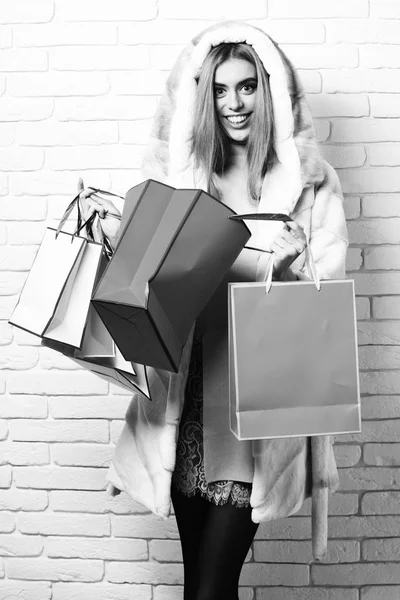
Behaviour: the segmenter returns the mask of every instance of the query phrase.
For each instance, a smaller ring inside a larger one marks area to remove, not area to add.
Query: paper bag
[[[95,280],[102,253],[102,246],[85,238],[48,227],[10,320],[10,323],[33,334],[66,343],[77,348],[81,346]]]
[[[41,345],[60,353],[74,361],[78,365],[95,374],[107,381],[115,384],[134,393],[138,393],[147,399],[151,400],[146,367],[125,361],[118,349],[113,344],[113,355],[107,356],[85,356],[83,352],[76,349],[69,345],[49,339],[42,338]]]
[[[117,347],[114,357],[94,357],[82,359],[75,356],[71,359],[76,363],[109,382],[117,385],[134,393],[138,393],[147,399],[151,400],[146,368],[142,365],[132,363],[125,361]]]
[[[171,371],[177,372],[182,351],[194,321],[249,238],[251,233],[242,222],[231,221],[228,217],[236,213],[203,191],[195,190],[178,190],[152,180],[148,180],[127,192],[122,218],[120,238],[114,254],[95,291],[92,302],[126,360]]]
[[[360,409],[354,280],[321,280],[319,292],[313,281],[273,282],[268,294],[266,282],[229,284],[229,379],[230,423],[232,431],[240,440],[360,432]]]

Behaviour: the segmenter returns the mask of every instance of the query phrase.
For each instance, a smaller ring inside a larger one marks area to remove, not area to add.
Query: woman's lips
[[[250,115],[251,114],[245,114],[241,115],[229,115],[224,118],[228,121],[229,125],[236,129],[239,129],[247,125]]]

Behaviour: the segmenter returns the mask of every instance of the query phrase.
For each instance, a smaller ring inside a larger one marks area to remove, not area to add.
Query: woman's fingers
[[[305,244],[306,242],[306,237],[303,229],[299,224],[294,221],[288,221],[286,224],[292,234],[293,235],[299,239]]]
[[[94,212],[98,212],[103,208],[95,202],[86,198],[81,198],[81,203],[83,218],[86,221],[92,216]]]
[[[97,192],[90,188],[84,188],[84,184],[82,178],[79,178],[78,184],[79,196],[79,201],[81,208],[83,220],[86,221],[96,212],[102,221],[100,226],[104,234],[115,248],[115,241],[118,234],[120,223],[120,212],[110,200],[104,198]]]
[[[100,208],[98,210],[100,218],[104,219],[106,215],[109,211],[111,207],[115,206],[107,200],[101,198],[98,194],[94,193],[91,196]]]
[[[99,201],[93,197],[95,195],[90,195],[88,198],[88,206],[92,209],[91,212],[92,214],[95,210],[99,214],[100,218],[104,218],[107,211],[107,209],[102,205],[101,201]]]
[[[271,245],[271,251],[275,253],[279,258],[292,257],[298,257],[299,253],[295,246],[284,241],[280,240],[275,240]]]
[[[304,251],[305,247],[305,238],[303,242],[303,240],[295,236],[291,231],[283,230],[281,233],[281,237],[283,241],[292,246],[296,249],[297,253],[301,254]]]
[[[99,214],[100,218],[104,218],[108,215],[106,214],[110,212],[110,216],[120,216],[120,212],[113,203],[109,200],[102,197],[98,194],[92,192],[90,196],[91,199],[95,199],[97,203],[103,210],[99,210]]]
[[[275,249],[282,250],[285,248],[285,243],[282,237],[276,237],[271,244],[271,250],[275,251]]]
[[[96,207],[93,205],[88,205],[85,211],[84,217],[85,221],[89,219],[93,214],[95,211],[96,213]]]
[[[271,249],[274,254],[274,270],[275,276],[281,277],[296,259],[305,249],[307,241],[303,229],[296,222],[288,221],[273,241],[271,245]]]
[[[302,228],[296,222],[286,222],[284,228],[279,233],[274,240],[274,242],[277,246],[279,248],[290,255],[293,255],[292,248],[293,248],[295,254],[300,254],[304,251],[306,244],[306,237]]]
[[[84,189],[80,194],[80,200],[83,213],[87,219],[95,210],[99,213],[100,218],[104,219],[108,211],[119,214],[112,203],[107,200],[102,199],[102,198],[89,189]]]
[[[105,217],[107,210],[101,203],[96,200],[94,200],[91,195],[88,202],[90,209],[90,214],[91,214],[96,211],[99,215],[99,217],[103,219]]]

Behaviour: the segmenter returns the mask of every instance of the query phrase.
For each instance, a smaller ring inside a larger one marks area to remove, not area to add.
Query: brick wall
[[[400,595],[400,146],[400,0],[261,0],[233,1],[133,0],[0,0],[0,510],[0,600],[19,598],[25,600],[179,600],[182,596],[182,572],[180,548],[174,519],[162,523],[124,496],[110,500],[105,491],[105,471],[121,428],[129,396],[71,364],[67,359],[39,346],[37,339],[6,324],[47,224],[59,219],[81,175],[87,185],[100,185],[121,193],[140,180],[138,168],[158,97],[170,67],[185,42],[214,19],[234,18],[248,20],[270,31],[298,68],[308,96],[324,155],[337,168],[343,186],[351,245],[348,256],[348,272],[356,280],[363,410],[363,434],[338,437],[335,449],[340,470],[341,488],[330,501],[329,556],[324,564],[312,564],[308,502],[296,517],[261,526],[241,576],[241,600],[396,600]]]

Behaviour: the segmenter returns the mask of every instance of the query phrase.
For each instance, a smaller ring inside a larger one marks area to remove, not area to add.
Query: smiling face
[[[257,86],[257,79],[255,66],[251,63],[244,59],[230,58],[222,64],[216,69],[214,87],[215,104],[218,117],[224,129],[231,140],[235,142],[246,142],[249,134],[252,117],[255,105]]]

